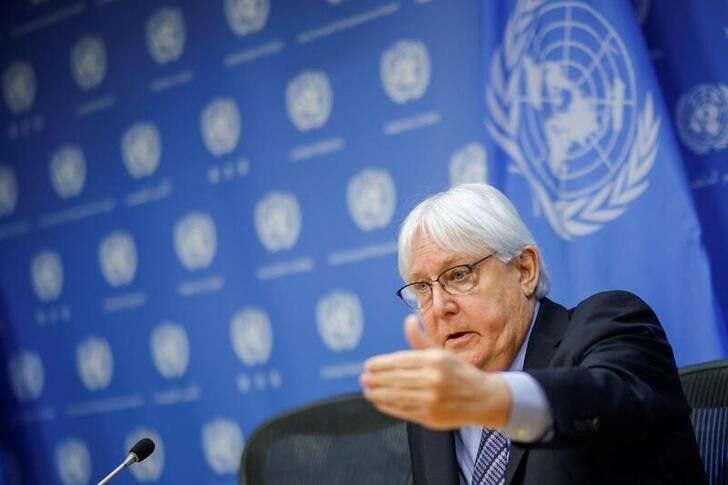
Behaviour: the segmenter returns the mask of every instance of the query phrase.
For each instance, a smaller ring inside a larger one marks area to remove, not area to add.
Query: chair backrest
[[[239,482],[250,485],[297,484],[343,484],[347,485],[370,484],[402,485],[411,482],[410,463],[405,423],[380,413],[358,393],[314,403],[272,418],[257,428],[246,444],[241,461]]]
[[[721,360],[687,367],[680,369],[680,377],[685,394],[692,408],[691,419],[702,458],[711,484],[721,484],[728,483],[728,360]]]

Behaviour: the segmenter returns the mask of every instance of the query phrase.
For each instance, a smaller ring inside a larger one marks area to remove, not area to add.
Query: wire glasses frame
[[[495,253],[491,253],[472,263],[459,265],[446,269],[434,279],[414,282],[403,286],[396,293],[411,309],[421,312],[427,310],[432,303],[433,295],[433,286],[436,281],[446,293],[454,296],[467,294],[477,285],[478,281],[477,275],[474,270],[478,265],[486,260],[490,257],[495,255]]]

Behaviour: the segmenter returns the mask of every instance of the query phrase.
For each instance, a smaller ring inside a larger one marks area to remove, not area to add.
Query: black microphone
[[[135,463],[143,461],[150,455],[151,455],[155,448],[154,442],[148,438],[142,438],[132,447],[124,461],[115,469],[97,484],[102,485],[106,484],[125,468]]]

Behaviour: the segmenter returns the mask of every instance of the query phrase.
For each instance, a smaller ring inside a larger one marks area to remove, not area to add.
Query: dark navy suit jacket
[[[615,291],[596,294],[570,310],[547,299],[542,300],[525,356],[524,370],[534,377],[544,390],[554,416],[553,437],[547,442],[528,444],[513,443],[506,474],[508,484],[702,484],[707,482],[689,417],[689,408],[681,387],[671,347],[655,314],[641,299],[628,292]],[[434,431],[408,423],[408,433],[414,485],[442,485],[459,483],[453,431]]]

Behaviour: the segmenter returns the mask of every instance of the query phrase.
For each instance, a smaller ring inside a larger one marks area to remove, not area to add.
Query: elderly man
[[[501,192],[486,184],[462,185],[426,199],[411,212],[402,225],[398,243],[400,272],[406,283],[397,294],[419,314],[405,318],[405,333],[412,349],[368,359],[361,377],[364,395],[381,411],[407,421],[414,484],[552,484],[703,483],[707,482],[688,415],[689,407],[682,392],[671,347],[654,312],[634,294],[617,291],[596,294],[569,310],[545,297],[550,284],[535,242],[512,205]]]

